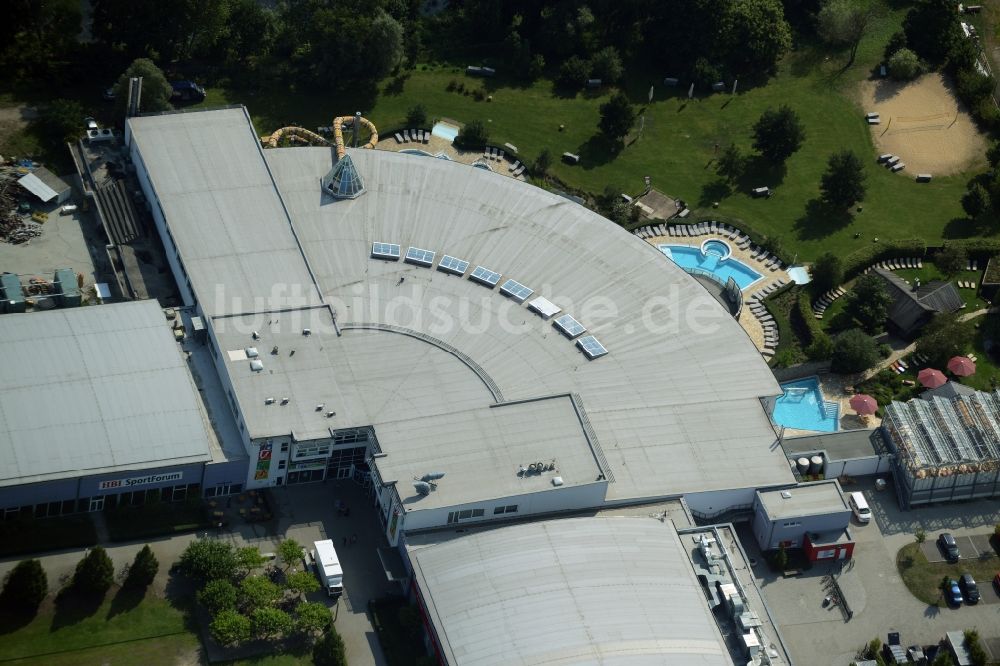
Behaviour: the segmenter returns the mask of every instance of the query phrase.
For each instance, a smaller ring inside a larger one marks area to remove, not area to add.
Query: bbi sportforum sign
[[[98,488],[104,490],[122,488],[128,488],[153,484],[178,480],[183,478],[183,472],[172,472],[170,473],[158,474],[114,480],[108,480],[100,482]]]

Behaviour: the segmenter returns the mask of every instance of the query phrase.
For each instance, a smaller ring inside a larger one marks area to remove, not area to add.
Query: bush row
[[[0,556],[8,556],[53,550],[87,547],[97,544],[97,532],[89,515],[78,515],[38,519],[20,519],[0,523]]]

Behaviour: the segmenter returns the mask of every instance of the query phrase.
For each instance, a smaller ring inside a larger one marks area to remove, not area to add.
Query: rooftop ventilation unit
[[[563,486],[564,482],[561,476],[557,476],[552,478],[552,485],[557,487],[559,486]]]
[[[560,308],[544,297],[538,297],[531,301],[528,306],[529,309],[535,312],[544,319],[548,320],[552,317],[561,312],[561,308]]]
[[[324,402],[319,404],[317,404],[315,408],[315,411],[319,412],[323,410],[325,406]]]
[[[303,328],[302,330],[302,334],[303,336],[307,336],[311,335],[311,329],[307,328]]]
[[[280,403],[281,405],[285,405],[288,404],[289,400],[287,397],[282,397]]]
[[[250,361],[250,366],[251,370],[255,372],[261,372],[264,368],[263,363],[258,359],[254,359]]]
[[[244,350],[247,357],[252,359],[258,357],[259,353],[256,347],[248,347]]]
[[[336,415],[336,412],[334,411],[329,411],[325,414],[327,418],[331,418]]]
[[[273,404],[275,401],[276,400],[272,397],[269,397],[265,398],[265,404],[268,405]]]
[[[784,499],[791,499],[792,495],[791,492],[787,491],[781,491],[780,496]]]
[[[252,337],[254,340],[258,340],[260,337],[258,332],[256,331],[252,331]]]
[[[365,185],[350,156],[345,154],[333,167],[327,175],[321,181],[323,190],[337,199],[355,199],[365,192]]]
[[[420,496],[428,496],[432,490],[431,484],[423,481],[417,481],[412,484]]]
[[[425,482],[429,482],[439,480],[445,476],[445,472],[431,472],[433,473],[428,473],[422,476],[420,480]]]

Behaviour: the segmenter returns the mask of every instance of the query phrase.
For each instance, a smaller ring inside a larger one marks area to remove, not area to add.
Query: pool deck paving
[[[428,143],[413,140],[409,142],[397,143],[393,133],[380,138],[375,149],[396,152],[400,152],[404,150],[420,150],[428,153],[433,156],[443,152],[452,161],[464,164],[471,165],[479,160],[484,159],[494,173],[519,180],[526,181],[526,172],[517,177],[507,168],[520,158],[516,155],[505,154],[502,160],[485,159],[483,151],[469,151],[457,149],[449,140],[431,134]]]

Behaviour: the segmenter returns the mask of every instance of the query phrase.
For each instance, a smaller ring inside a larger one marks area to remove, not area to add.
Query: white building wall
[[[740,488],[728,490],[712,491],[685,494],[684,498],[692,512],[710,516],[738,507],[753,505],[756,488]]]
[[[607,490],[607,480],[578,486],[558,488],[539,492],[425,510],[410,508],[405,515],[406,530],[410,531],[449,525],[448,520],[449,513],[468,510],[483,509],[483,517],[464,519],[450,525],[455,526],[464,524],[479,523],[542,514],[596,507],[602,506]],[[516,513],[494,513],[496,507],[514,506],[518,507]]]

